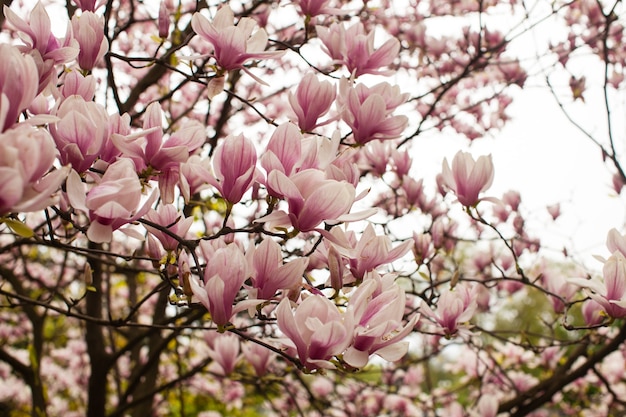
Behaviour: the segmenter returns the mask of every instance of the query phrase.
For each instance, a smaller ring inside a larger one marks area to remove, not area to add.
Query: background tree
[[[599,148],[614,174],[617,194],[626,180],[621,164],[620,118],[614,116],[623,82],[623,19],[621,2],[466,2],[334,1],[150,2],[77,0],[72,3],[13,4],[5,8],[0,59],[0,361],[2,414],[10,415],[125,416],[304,415],[308,416],[455,415],[616,415],[624,412],[626,238],[615,229],[607,232],[607,252],[596,270],[586,271],[569,255],[553,256],[527,228],[522,196],[514,190],[499,196],[488,194],[496,171],[491,157],[461,151],[444,162],[438,178],[422,177],[412,157],[423,150],[419,139],[429,132],[464,135],[468,143],[496,133],[510,118],[506,111],[515,91],[541,76],[565,113]],[[599,136],[575,114],[596,87],[604,99],[607,128]],[[515,47],[517,39],[540,34],[535,55]],[[591,56],[598,65],[578,66],[577,56]],[[547,23],[563,31],[545,37]],[[587,82],[600,67],[600,81]],[[557,219],[558,205],[549,211]]]

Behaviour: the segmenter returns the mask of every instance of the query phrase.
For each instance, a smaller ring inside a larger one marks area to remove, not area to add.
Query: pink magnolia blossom
[[[387,236],[383,235],[377,236],[371,223],[368,223],[363,234],[359,239],[358,242],[350,252],[349,257],[350,270],[355,277],[359,279],[363,279],[366,273],[374,270],[382,265],[388,264],[398,259],[408,252],[413,247],[414,243],[412,239],[408,239],[393,249],[391,239]]]
[[[161,226],[182,239],[184,239],[193,221],[193,217],[185,217],[183,213],[178,211],[173,205],[159,205],[157,210],[151,209],[144,217],[144,219]],[[155,227],[145,225],[146,229],[155,237],[159,240],[166,251],[175,251],[178,247],[179,241],[167,233]]]
[[[590,279],[576,278],[569,279],[570,283],[575,284],[585,289],[590,298],[602,306],[603,310],[609,317],[616,318],[621,318],[626,317],[626,257],[620,251],[616,251],[604,262],[603,273],[603,278],[595,277]]]
[[[69,35],[64,39],[59,39],[51,32],[52,25],[49,16],[41,2],[37,1],[27,21],[21,18],[6,5],[3,10],[8,22],[17,29],[20,35],[21,39],[27,46],[21,47],[23,52],[30,53],[33,51],[37,51],[38,58],[42,61],[49,61],[55,64],[66,63],[75,58],[79,52],[76,42]]]
[[[271,239],[264,239],[259,245],[250,250],[252,257],[252,289],[251,294],[254,298],[268,300],[272,298],[278,290],[288,290],[296,288],[301,284],[303,274],[308,262],[308,258],[298,258],[283,264],[283,258],[280,245]]]
[[[374,43],[375,31],[366,33],[362,23],[358,22],[346,29],[343,23],[333,23],[330,27],[316,26],[317,35],[323,43],[325,52],[333,59],[333,63],[345,65],[350,73],[357,77],[364,74],[380,74],[384,75],[390,73],[380,68],[390,65],[399,54],[400,42],[395,38],[391,38],[384,42],[378,49],[374,50]]]
[[[16,123],[20,113],[30,105],[37,95],[37,91],[39,82],[38,77],[37,67],[32,57],[23,55],[17,47],[7,44],[0,44],[0,76],[0,132],[5,131]]]
[[[267,185],[272,194],[285,199],[289,207],[289,214],[279,209],[258,221],[268,222],[275,227],[287,227],[291,225],[299,231],[311,231],[324,221],[337,222],[342,221],[342,216],[347,215],[355,199],[355,188],[347,182],[327,179],[323,171],[308,169],[297,173],[289,177],[276,169],[268,174]]]
[[[82,15],[73,15],[71,22],[74,37],[80,46],[80,51],[78,55],[78,63],[81,69],[86,70],[92,70],[98,63],[108,50],[108,42],[104,35],[104,19],[90,11],[83,11]]]
[[[211,170],[211,160],[208,158],[202,158],[198,155],[191,155],[188,160],[180,164],[180,176],[179,181],[180,191],[186,203],[190,202],[190,199],[197,193],[209,187],[208,178],[212,177]]]
[[[310,131],[321,125],[316,121],[328,112],[336,96],[336,88],[328,81],[319,81],[318,77],[312,73],[307,73],[300,82],[296,90],[295,95],[289,91],[288,99],[291,106],[297,117],[299,127],[304,131]],[[327,122],[321,124],[329,123]]]
[[[224,5],[217,12],[212,22],[199,13],[193,15],[191,24],[194,31],[202,38],[213,45],[213,55],[221,71],[228,71],[242,69],[258,81],[263,82],[252,74],[244,65],[248,60],[259,59],[276,58],[283,55],[283,51],[265,51],[268,39],[267,34],[263,28],[255,31],[256,23],[253,18],[243,17],[234,25],[234,14],[229,5]]]
[[[98,183],[85,194],[82,182],[76,171],[72,170],[67,180],[67,192],[70,203],[75,208],[89,213],[89,217],[91,222],[86,235],[91,241],[99,243],[111,241],[113,231],[143,216],[157,197],[157,193],[152,193],[151,197],[141,206],[142,186],[135,170],[132,160],[124,158],[110,165]]]
[[[253,367],[256,375],[259,377],[266,375],[269,369],[272,358],[274,354],[267,348],[256,343],[248,342],[250,343],[244,343],[241,347],[244,357]]]
[[[455,335],[460,331],[465,332],[468,328],[467,324],[473,316],[477,308],[477,304],[476,297],[473,290],[465,284],[461,283],[456,286],[453,290],[446,290],[442,292],[436,304],[437,308],[433,311],[427,304],[422,303],[420,307],[420,311],[422,315],[434,321],[438,326],[446,337],[450,337]]]
[[[296,3],[300,9],[302,14],[309,19],[316,16],[321,15],[330,15],[342,13],[340,9],[334,8],[328,6],[329,0],[296,0],[295,4]]]
[[[213,360],[209,367],[210,370],[221,376],[227,376],[233,373],[237,363],[241,357],[240,350],[240,341],[237,336],[229,333],[223,334],[213,334],[210,348],[208,354]]]
[[[243,302],[239,302],[234,306],[236,296],[241,289],[244,282],[250,275],[247,262],[243,253],[237,245],[231,244],[214,251],[208,259],[204,274],[204,283],[200,282],[194,275],[190,279],[190,284],[193,294],[207,309],[211,315],[211,319],[218,327],[223,328],[229,323],[234,314],[256,304],[258,300],[247,300]]]
[[[341,102],[343,106],[341,117],[352,130],[353,139],[356,144],[363,145],[373,140],[386,140],[398,138],[402,134],[408,123],[408,118],[403,115],[392,115],[393,110],[406,101],[407,95],[399,93],[399,88],[391,86],[387,83],[382,83],[370,88],[360,84],[351,88],[345,80],[341,85]]]
[[[15,127],[0,134],[0,216],[12,212],[28,212],[40,210],[53,203],[52,195],[56,193],[69,171],[69,166],[49,172],[53,165],[56,154],[55,145],[47,131],[18,123]]]
[[[592,299],[587,299],[582,305],[581,310],[582,316],[585,321],[586,325],[591,326],[595,326],[601,324],[603,321],[605,316],[603,312],[604,311],[602,305]]]
[[[77,6],[77,7],[83,11],[95,12],[96,9],[105,4],[106,4],[106,0],[72,0]]]
[[[361,368],[366,365],[371,354],[376,354],[390,361],[399,360],[407,351],[409,342],[402,342],[403,338],[412,331],[418,319],[418,315],[414,316],[406,325],[402,326],[402,321],[405,309],[406,299],[404,291],[394,282],[395,276],[390,274],[381,277],[376,273],[372,273],[349,299],[347,314],[352,314],[355,324],[352,343],[343,355],[343,359],[350,365],[356,368]]]
[[[274,170],[278,170],[284,174],[290,176],[297,171],[302,163],[302,148],[303,136],[295,125],[291,123],[283,123],[276,128],[267,145],[266,150],[261,157],[261,165],[268,173]]]
[[[162,197],[165,203],[173,203],[174,195],[174,188],[180,177],[180,164],[186,162],[191,154],[204,144],[206,137],[205,131],[200,123],[192,121],[188,122],[164,140],[162,125],[163,116],[159,103],[152,103],[147,107],[143,127],[145,131],[126,136],[119,134],[113,134],[111,138],[116,147],[121,151],[124,156],[132,159],[140,173],[149,177],[156,176],[159,182]]]
[[[159,7],[158,18],[158,35],[161,39],[165,39],[169,36],[170,24],[170,12],[168,9],[166,2],[162,0]]]
[[[607,236],[606,245],[610,252],[613,253],[617,251],[621,253],[626,257],[626,236],[622,235],[617,229],[613,228],[608,232]]]
[[[226,137],[216,149],[212,160],[215,175],[206,179],[216,187],[224,199],[233,204],[238,203],[257,178],[257,167],[256,169],[257,155],[253,142],[242,135]]]
[[[81,96],[75,95],[69,97],[62,102],[55,114],[61,119],[56,123],[50,126],[50,130],[60,153],[60,159],[63,164],[71,164],[72,168],[81,174],[89,169],[98,157],[109,138],[109,125],[108,116],[103,106],[93,101],[87,101]]]
[[[86,101],[90,101],[94,99],[96,87],[96,81],[93,75],[84,75],[78,70],[71,70],[73,71],[66,72],[63,78],[63,84],[60,88],[60,92],[65,99],[73,95],[81,96]]]
[[[481,156],[475,161],[470,153],[459,151],[455,156],[452,162],[451,169],[446,158],[444,160],[442,173],[443,181],[456,195],[461,204],[468,207],[474,206],[480,201],[479,194],[487,189],[491,186],[494,175],[493,164],[491,156]]]
[[[306,369],[311,370],[322,368],[334,369],[335,365],[330,361],[334,356],[342,353],[352,341],[353,325],[350,321],[348,316],[344,316],[332,302],[322,295],[312,295],[307,298],[292,311],[291,302],[286,297],[281,301],[276,311],[279,329],[290,339],[297,351],[298,357]]]

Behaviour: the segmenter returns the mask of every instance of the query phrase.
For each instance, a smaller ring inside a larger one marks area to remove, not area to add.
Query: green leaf
[[[30,228],[20,221],[13,219],[8,218],[2,220],[12,231],[21,237],[29,238],[34,236],[34,231]]]

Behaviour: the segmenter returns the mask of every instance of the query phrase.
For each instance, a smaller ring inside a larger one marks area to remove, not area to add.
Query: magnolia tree
[[[583,269],[572,256],[548,253],[525,225],[528,215],[519,192],[489,193],[495,170],[491,156],[460,152],[441,162],[440,176],[428,176],[412,163],[425,135],[464,135],[468,143],[494,133],[506,123],[512,94],[540,76],[565,114],[602,150],[618,194],[626,180],[615,114],[626,67],[620,1],[423,1],[243,0],[239,2],[82,0],[50,2],[4,4],[0,61],[0,414],[11,416],[373,416],[620,415],[626,412],[626,237],[616,229],[607,232],[606,250],[595,268]],[[574,116],[594,87],[604,98],[607,129],[595,130]],[[538,49],[531,54],[515,42],[533,35]],[[553,219],[559,216],[559,206],[549,207]],[[594,63],[581,67],[578,56]]]

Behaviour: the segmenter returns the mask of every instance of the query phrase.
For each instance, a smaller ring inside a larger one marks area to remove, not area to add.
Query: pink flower
[[[342,23],[333,23],[330,27],[316,26],[318,36],[324,45],[325,51],[333,60],[337,64],[344,64],[350,73],[357,77],[364,74],[388,74],[389,71],[381,70],[382,67],[390,65],[399,54],[400,42],[395,38],[390,38],[374,51],[374,43],[375,31],[366,34],[363,23],[359,22],[346,29]]]
[[[96,86],[96,81],[93,75],[84,76],[79,70],[73,70],[65,73],[63,80],[63,84],[60,88],[61,93],[64,98],[67,98],[73,95],[79,95],[86,101],[90,101],[94,99]]]
[[[209,369],[219,375],[226,376],[230,375],[235,369],[237,363],[241,356],[240,353],[240,341],[238,337],[232,334],[213,334],[212,344],[208,354],[213,360],[213,361],[210,365]]]
[[[276,313],[279,328],[291,341],[297,350],[298,356],[304,367],[309,370],[324,368],[332,369],[336,367],[329,360],[334,356],[343,352],[350,343],[353,329],[351,322],[346,322],[336,306],[330,300],[320,295],[311,295],[296,307],[295,314],[292,310],[289,299],[285,298],[279,303]]]
[[[52,204],[53,200],[51,196],[58,190],[68,173],[69,167],[58,169],[48,173],[53,166],[56,154],[56,149],[51,137],[45,130],[34,128],[28,125],[19,124],[12,128],[0,134],[0,216],[12,212],[28,212],[40,210]]]
[[[224,328],[230,321],[233,315],[258,302],[254,300],[248,300],[244,302],[239,302],[234,306],[235,299],[245,281],[249,276],[248,265],[243,253],[234,243],[216,250],[208,260],[204,274],[204,283],[199,282],[195,276],[190,277],[190,283],[193,294],[207,309],[211,315],[211,320],[220,328]]]
[[[106,3],[106,1],[104,0],[98,0],[100,1],[92,0],[73,0],[73,1],[77,6],[77,7],[83,11],[96,12],[94,11],[102,5]]]
[[[243,343],[241,348],[245,359],[253,366],[256,376],[261,377],[267,373],[272,357],[273,353],[265,347],[253,342]]]
[[[622,235],[617,229],[613,228],[608,232],[607,236],[606,245],[610,252],[613,253],[617,250],[625,256],[626,256],[626,236]]]
[[[409,119],[403,115],[395,116],[391,114],[398,106],[406,101],[407,94],[400,94],[399,88],[393,87],[387,83],[382,83],[370,88],[360,84],[355,87],[350,87],[347,81],[342,81],[340,86],[341,96],[341,102],[343,106],[341,117],[351,129],[355,143],[362,145],[375,139],[382,140],[394,139],[400,136],[406,127]]]
[[[414,243],[412,239],[408,239],[393,249],[392,243],[389,237],[384,235],[377,236],[370,222],[366,228],[355,247],[351,250],[349,258],[350,270],[357,279],[363,279],[366,273],[374,270],[382,265],[391,263],[404,255],[413,247]]]
[[[603,307],[599,303],[592,299],[588,299],[582,304],[581,311],[582,315],[585,321],[586,325],[590,326],[594,326],[598,325],[603,322]]]
[[[92,101],[87,101],[81,96],[75,95],[69,97],[62,102],[56,113],[60,120],[55,124],[50,126],[50,130],[60,153],[60,159],[63,164],[71,164],[73,169],[80,173],[86,172],[98,157],[109,138],[109,125],[108,116],[104,108],[99,104]]]
[[[381,278],[378,274],[374,273],[363,282],[350,298],[348,305],[348,314],[352,314],[355,324],[352,343],[343,355],[343,359],[350,365],[359,369],[366,365],[371,354],[376,354],[390,361],[399,360],[407,351],[409,343],[401,341],[413,328],[418,319],[416,314],[406,325],[401,326],[406,303],[404,290],[394,283],[395,277],[390,274]]]
[[[81,69],[86,70],[92,70],[108,50],[108,42],[104,35],[104,19],[90,11],[83,11],[82,15],[73,15],[71,22],[74,36],[80,46],[80,51],[78,55],[78,63]]]
[[[91,241],[99,243],[111,241],[113,231],[124,225],[134,221],[143,216],[157,197],[157,193],[152,193],[151,197],[141,206],[142,192],[142,186],[135,170],[133,162],[128,159],[121,159],[109,166],[97,185],[95,185],[85,196],[84,187],[78,174],[74,171],[70,173],[67,183],[67,191],[70,202],[74,208],[88,212],[91,222],[86,235]]]
[[[615,251],[604,263],[602,278],[596,277],[590,279],[576,278],[572,278],[568,280],[570,283],[575,284],[585,289],[590,298],[602,306],[603,310],[609,317],[616,318],[621,318],[626,317],[626,258],[620,251]]]
[[[238,69],[242,69],[258,81],[263,82],[250,73],[244,65],[248,60],[255,59],[274,58],[282,56],[283,52],[264,51],[268,40],[267,33],[262,28],[253,32],[256,26],[254,19],[245,17],[240,19],[235,26],[234,21],[234,14],[230,6],[224,5],[217,12],[212,22],[199,13],[195,13],[192,18],[192,28],[200,37],[212,44],[214,50],[212,55],[223,72]]]
[[[13,126],[21,112],[28,107],[37,95],[38,86],[39,82],[37,68],[34,60],[29,56],[25,56],[14,46],[7,44],[0,44],[0,76],[0,133]]]
[[[253,256],[252,260],[253,272],[251,279],[253,289],[256,294],[253,298],[268,300],[272,298],[279,289],[288,290],[296,288],[301,284],[303,274],[308,262],[308,258],[298,258],[283,264],[283,259],[280,245],[271,239],[264,239],[260,244],[252,249]]]
[[[312,73],[307,73],[300,82],[296,90],[295,95],[289,91],[288,99],[291,106],[297,117],[299,127],[304,131],[311,131],[320,125],[316,121],[328,112],[336,96],[336,89],[330,82],[326,81],[319,82],[317,76]]]
[[[193,221],[193,217],[189,217],[185,218],[183,213],[176,210],[173,205],[159,205],[157,210],[151,209],[144,217],[144,219],[161,226],[182,239],[184,239]],[[178,247],[179,241],[163,231],[148,225],[144,225],[149,232],[160,241],[163,247],[167,251],[175,251]]]
[[[297,173],[289,177],[276,169],[268,174],[267,183],[268,188],[272,194],[285,199],[289,206],[289,214],[279,210],[257,221],[268,222],[276,227],[287,227],[291,225],[299,231],[311,231],[324,221],[340,222],[342,217],[349,212],[355,198],[355,188],[347,182],[327,179],[323,171],[308,169]]]
[[[8,7],[4,5],[4,12],[8,22],[16,28],[20,33],[21,39],[26,43],[26,47],[21,48],[24,52],[29,53],[37,50],[37,54],[42,61],[50,61],[56,64],[65,63],[70,61],[75,58],[79,51],[76,42],[69,36],[64,40],[60,40],[53,35],[51,28],[51,23],[50,18],[41,2],[38,1],[31,12],[27,23]]]
[[[297,0],[296,2],[301,10],[302,14],[308,18],[314,17],[319,15],[338,14],[342,10],[334,8],[328,6],[329,0]]]
[[[493,164],[491,156],[480,156],[476,162],[469,153],[460,151],[454,156],[451,169],[446,158],[444,158],[442,176],[444,182],[449,188],[453,190],[461,204],[468,207],[474,206],[480,201],[479,194],[487,189],[491,186],[494,175]]]
[[[170,20],[170,13],[166,4],[165,1],[162,0],[159,7],[158,18],[158,35],[161,39],[165,39],[169,36]]]
[[[139,173],[150,177],[155,175],[158,179],[161,196],[166,204],[174,201],[174,187],[180,177],[180,164],[186,162],[191,154],[204,144],[206,137],[204,128],[197,122],[189,122],[179,129],[171,134],[168,138],[164,140],[162,126],[162,112],[159,104],[155,102],[148,106],[143,124],[144,132],[132,135],[126,137],[120,134],[113,134],[111,138],[116,147],[127,157],[133,160]]]
[[[468,327],[467,323],[473,316],[477,308],[476,296],[473,290],[463,283],[456,286],[453,290],[447,290],[442,293],[437,301],[435,312],[427,305],[423,303],[420,307],[420,311],[422,315],[431,319],[438,325],[446,337],[450,337],[456,335],[460,330],[465,331]]]
[[[215,176],[207,178],[210,183],[217,188],[224,199],[233,204],[238,203],[242,198],[246,191],[251,187],[257,176],[257,171],[256,167],[257,157],[256,150],[253,143],[242,135],[226,137],[216,149],[212,159]]]
[[[291,123],[284,123],[279,125],[272,135],[267,145],[266,150],[261,157],[261,165],[268,173],[274,170],[278,170],[288,176],[296,172],[302,163],[302,148],[303,136],[295,125]]]

